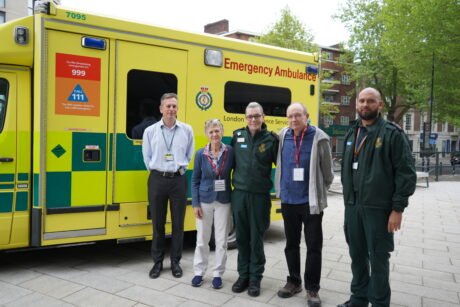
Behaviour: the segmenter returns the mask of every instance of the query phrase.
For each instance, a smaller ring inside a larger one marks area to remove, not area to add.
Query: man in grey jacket
[[[304,279],[308,306],[321,307],[321,301],[318,293],[320,286],[323,237],[322,230],[323,209],[327,207],[327,191],[333,179],[331,152],[329,138],[322,130],[308,123],[309,115],[306,108],[303,104],[297,102],[290,105],[287,110],[287,115],[289,127],[282,128],[279,135],[279,147],[277,159],[277,167],[275,175],[275,188],[281,201],[286,239],[285,254],[289,272],[286,285],[278,291],[278,296],[284,298],[290,297],[302,290],[302,281],[300,273],[300,246],[302,227],[303,223],[307,252]]]

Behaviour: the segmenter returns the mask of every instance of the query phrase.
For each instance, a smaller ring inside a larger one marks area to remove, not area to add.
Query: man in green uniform
[[[256,102],[250,102],[246,108],[245,112],[247,127],[234,131],[231,145],[233,146],[235,154],[235,167],[232,178],[234,189],[231,200],[234,220],[236,228],[236,236],[238,247],[238,269],[239,277],[232,287],[232,291],[238,293],[248,289],[249,296],[258,296],[260,292],[260,283],[264,269],[265,259],[263,243],[263,235],[269,226],[270,220],[271,201],[269,192],[272,187],[271,173],[272,169],[272,164],[276,161],[278,145],[278,139],[276,134],[268,131],[264,122],[264,115],[262,106]]]
[[[394,248],[393,232],[400,230],[403,212],[408,203],[408,198],[414,193],[416,182],[416,174],[412,155],[407,138],[402,130],[397,126],[385,120],[380,114],[383,104],[380,94],[375,88],[366,88],[359,93],[356,105],[357,112],[360,118],[347,134],[344,141],[344,146],[341,176],[345,206],[344,230],[351,260],[352,279],[350,300],[337,307],[368,306],[369,301],[373,306],[390,306],[391,291],[389,284],[389,263],[390,253]]]

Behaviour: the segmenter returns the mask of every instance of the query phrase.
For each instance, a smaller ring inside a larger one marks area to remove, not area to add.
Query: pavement
[[[306,306],[305,291],[287,299],[279,298],[275,293],[284,285],[287,274],[284,252],[285,242],[282,221],[272,222],[265,239],[266,269],[262,283],[262,294],[256,298],[249,297],[245,292],[238,294],[232,293],[231,286],[236,279],[237,250],[229,251],[227,267],[224,277],[224,287],[219,290],[212,289],[210,283],[212,276],[210,271],[205,277],[205,282],[201,288],[191,287],[194,241],[189,239],[185,244],[182,262],[184,276],[178,279],[173,277],[169,268],[169,262],[165,262],[165,268],[158,279],[152,280],[147,276],[152,264],[149,254],[149,242],[120,245],[109,243],[40,250],[0,253],[0,306],[137,306],[237,306]],[[460,182],[430,182],[429,188],[418,187],[404,214],[402,230],[395,234],[395,249],[391,257],[391,277],[392,297],[391,306],[438,307],[460,306]],[[349,299],[350,260],[342,229],[344,208],[341,195],[331,193],[323,221],[324,239],[322,277],[320,294],[324,307],[335,306]],[[304,260],[306,250],[303,242],[302,255]]]

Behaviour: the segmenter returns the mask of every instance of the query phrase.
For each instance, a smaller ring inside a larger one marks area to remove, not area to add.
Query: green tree
[[[269,27],[268,32],[253,40],[256,42],[300,51],[317,52],[317,47],[313,42],[314,37],[310,30],[294,15],[293,15],[288,6],[281,10],[281,16],[279,20]]]
[[[460,4],[459,0],[426,0],[422,1],[412,0],[399,1],[395,0],[384,0],[383,13],[387,29],[382,40],[388,53],[390,52],[396,64],[404,74],[405,82],[408,86],[413,99],[419,100],[426,110],[431,97],[432,77],[433,79],[433,102],[434,118],[439,121],[448,121],[460,126],[460,20],[459,16]]]
[[[310,30],[294,15],[293,15],[288,6],[281,10],[281,15],[280,19],[270,26],[266,33],[252,40],[259,43],[270,45],[306,52],[318,53],[319,51],[318,47],[313,42],[314,37]],[[338,111],[338,107],[324,103],[322,94],[323,90],[331,86],[331,85],[320,83],[320,94],[321,98],[320,113],[325,116],[334,117],[334,113]]]
[[[389,120],[399,121],[407,110],[417,104],[413,101],[398,102],[398,97],[402,96],[405,88],[400,71],[391,57],[384,50],[382,41],[382,37],[386,30],[384,21],[382,18],[382,5],[380,0],[349,0],[346,5],[337,16],[346,26],[351,34],[347,45],[345,49],[345,55],[341,58],[342,65],[346,66],[346,70],[357,83],[362,86],[371,86],[376,88],[380,91],[385,102],[385,111]],[[353,61],[353,65],[345,65]]]
[[[460,20],[457,16],[460,8],[460,2],[456,0],[426,0],[422,1],[412,0],[348,0],[345,6],[337,16],[347,27],[352,34],[346,48],[352,52],[346,55],[344,62],[352,59],[355,65],[349,66],[349,72],[357,82],[363,86],[373,86],[380,90],[385,101],[389,119],[399,122],[406,111],[412,108],[427,110],[431,94],[432,71],[434,66],[434,117],[440,120],[447,120],[458,125],[460,121],[460,77],[459,72],[460,42]]]

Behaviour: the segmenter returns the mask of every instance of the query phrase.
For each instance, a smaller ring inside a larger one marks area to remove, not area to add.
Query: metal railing
[[[433,152],[413,152],[413,156],[415,160],[416,171],[426,172],[437,181],[439,180],[439,176],[448,175],[460,175],[460,164],[451,164],[450,158],[452,153],[448,152],[441,152],[435,151]],[[333,165],[333,169],[335,173],[340,172],[341,168],[342,154],[341,152],[333,152],[332,155]]]

